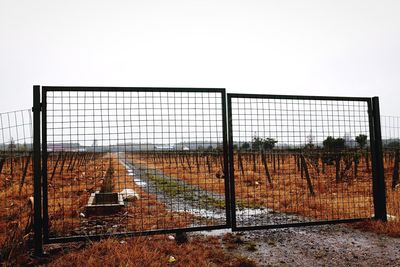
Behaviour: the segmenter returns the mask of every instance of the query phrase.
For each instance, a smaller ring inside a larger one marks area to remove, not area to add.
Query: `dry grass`
[[[165,229],[186,226],[192,221],[191,214],[169,212],[156,196],[148,193],[135,183],[114,154],[105,154],[77,165],[61,174],[59,165],[52,180],[49,179],[49,209],[51,234],[58,236],[74,234],[74,229],[81,228],[83,221],[98,220],[118,222],[120,226],[117,230],[140,231],[144,230]],[[335,181],[335,166],[326,165],[325,172],[318,174],[308,161],[308,166],[315,194],[311,195],[305,178],[301,176],[293,157],[289,157],[274,170],[272,160],[267,163],[273,180],[271,185],[267,180],[261,159],[257,159],[255,171],[252,161],[245,158],[243,162],[243,176],[235,157],[235,166],[237,174],[236,183],[236,196],[245,203],[248,199],[250,206],[265,206],[281,212],[300,214],[320,219],[328,219],[362,217],[369,217],[373,214],[371,183],[371,172],[366,169],[365,163],[361,162],[357,178],[352,176],[352,169],[349,176],[339,182]],[[199,240],[180,247],[162,237],[132,239],[122,244],[118,241],[112,239],[93,244],[82,251],[74,251],[56,259],[51,264],[55,265],[78,264],[89,262],[89,265],[98,265],[101,259],[111,266],[126,263],[134,266],[138,263],[145,266],[165,266],[167,257],[171,254],[177,256],[176,266],[185,266],[209,266],[212,262],[219,265],[218,258],[225,259],[218,251],[218,244],[209,247],[210,240]],[[32,211],[28,200],[33,194],[32,170],[30,166],[21,191],[20,186],[23,164],[14,164],[14,175],[10,175],[10,163],[7,162],[0,176],[0,242],[2,260],[13,264],[26,263],[28,258],[26,241],[29,237],[29,224]],[[184,180],[189,183],[198,185],[207,190],[220,193],[224,193],[224,181],[219,158],[209,158],[210,171],[205,157],[201,158],[197,167],[197,160],[193,157],[183,160],[172,157],[171,162],[156,160],[150,156],[133,154],[131,159],[137,164],[160,170],[167,174]],[[113,181],[113,191],[118,192],[125,188],[130,188],[139,193],[140,199],[129,203],[125,210],[127,215],[118,214],[104,218],[95,217],[82,219],[79,215],[84,209],[91,192],[100,189],[110,162],[114,170]],[[385,164],[385,172],[387,188],[387,207],[390,221],[386,223],[374,221],[352,224],[352,226],[360,229],[400,237],[400,187],[391,190],[392,163],[388,160]],[[49,177],[53,170],[55,156],[48,166]],[[234,266],[235,260],[228,258],[228,266]]]
[[[384,164],[385,168],[384,169],[385,174],[386,192],[388,220],[395,222],[397,221],[399,225],[397,228],[400,228],[400,186],[395,187],[397,188],[392,189],[392,178],[394,166],[394,159],[390,160],[386,157],[383,158],[385,159]],[[394,223],[389,223],[393,226],[394,226]]]
[[[107,162],[103,159],[103,155],[98,156],[91,158],[76,164],[72,170],[67,168],[71,161],[67,159],[63,165],[60,161],[55,170],[54,169],[56,158],[55,156],[49,159],[48,170],[48,199],[49,221],[50,233],[53,235],[67,235],[69,230],[79,226],[80,222],[79,214],[84,211],[84,207],[87,203],[91,192],[100,190],[107,167]]]
[[[0,261],[7,261],[14,258],[25,250],[25,242],[30,238],[32,207],[32,203],[28,199],[32,195],[33,189],[32,173],[31,168],[28,168],[25,180],[21,188],[21,180],[27,157],[17,157],[19,158],[14,158],[12,163],[10,158],[7,159],[0,175]],[[13,171],[11,174],[11,164],[13,164]]]
[[[144,237],[129,239],[125,241],[110,239],[94,243],[88,247],[80,251],[74,251],[64,255],[50,262],[49,266],[55,266],[59,267],[66,266],[132,266],[221,266],[254,266],[256,264],[245,258],[240,258],[227,254],[222,248],[219,240],[215,238],[203,238],[197,237],[182,245],[177,245],[176,242],[168,240],[165,236],[158,236],[156,237]],[[172,256],[176,261],[171,262]]]
[[[93,222],[106,224],[106,229],[96,229],[95,234],[110,233],[108,227],[117,226],[113,231],[124,232],[174,228],[187,226],[192,215],[167,211],[164,204],[160,203],[155,196],[147,193],[134,183],[132,177],[127,175],[126,170],[119,162],[114,155],[104,154],[75,164],[74,168],[68,169],[70,163],[67,158],[61,173],[61,160],[57,165],[53,178],[51,179],[57,156],[50,156],[48,167],[49,224],[50,234],[53,237],[87,233],[92,229],[83,229]],[[27,175],[21,191],[19,189],[23,164],[14,164],[13,176],[10,172],[10,162],[6,162],[0,177],[1,186],[0,195],[0,236],[1,258],[5,260],[13,257],[29,237],[32,208],[29,198],[33,196],[33,188],[32,167],[28,168]],[[129,187],[139,193],[140,199],[129,203],[122,213],[109,216],[83,218],[79,215],[85,212],[85,207],[91,193],[102,188],[105,174],[110,165],[114,168],[113,183],[114,191],[117,192]]]
[[[360,222],[352,224],[349,224],[349,227],[353,227],[364,231],[373,232],[378,234],[382,234],[394,237],[400,237],[400,225],[399,221],[392,221],[384,222],[377,220],[367,220],[369,221]]]

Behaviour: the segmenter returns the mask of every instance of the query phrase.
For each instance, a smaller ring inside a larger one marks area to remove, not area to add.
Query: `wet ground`
[[[164,203],[169,211],[180,212],[187,212],[201,218],[214,221],[214,224],[224,224],[226,219],[225,206],[225,197],[217,193],[204,190],[197,186],[188,184],[180,179],[165,175],[159,170],[147,168],[133,163],[127,160],[120,160],[121,164],[126,168],[128,173],[133,179],[136,184],[142,188],[146,193],[155,195],[157,197],[157,201]]]
[[[214,225],[224,225],[226,220],[225,196],[217,193],[208,191],[203,189],[198,186],[189,184],[181,179],[163,174],[160,170],[148,168],[134,163],[130,161],[121,159],[120,161],[134,181],[139,186],[147,193],[152,194],[157,196],[157,201],[164,203],[169,211],[190,213],[199,218],[198,222],[194,221],[192,226],[198,226],[203,223],[204,225],[204,219],[213,221]],[[251,204],[241,202],[237,202],[236,214],[235,215],[237,226],[250,226],[272,224],[281,224],[311,221],[311,219],[302,217],[298,215],[278,213],[274,212],[270,209],[262,207],[254,207],[250,208]]]
[[[218,230],[210,232],[200,232],[191,234],[213,235],[219,237],[226,250],[231,253],[247,257],[255,261],[261,266],[400,266],[400,239],[383,236],[372,233],[364,232],[340,225],[317,226],[289,228],[240,232],[233,233],[229,230]],[[149,193],[157,195],[158,200],[166,204],[169,210],[174,211],[190,212],[196,216],[214,220],[215,223],[223,223],[225,218],[225,209],[219,205],[224,200],[224,196],[204,190],[196,186],[190,185],[179,179],[165,175],[157,170],[145,169],[130,162],[121,162],[127,169],[129,174],[133,177],[135,182]],[[239,226],[248,226],[260,224],[272,224],[301,222],[307,219],[299,216],[275,213],[268,209],[242,209],[238,208],[236,216]],[[171,185],[180,189],[169,193]],[[160,183],[165,185],[160,187]]]
[[[254,260],[261,266],[400,266],[400,239],[379,235],[373,233],[363,232],[345,226],[335,225],[327,225],[323,226],[317,226],[293,228],[240,232],[236,233],[227,233],[223,231],[215,232],[208,232],[207,234],[215,233],[219,236],[226,250],[233,254],[247,257]]]

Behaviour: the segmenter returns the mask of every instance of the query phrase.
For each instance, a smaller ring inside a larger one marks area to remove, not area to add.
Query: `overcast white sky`
[[[236,1],[201,0],[161,1],[54,1],[13,1],[0,0],[0,112],[32,107],[32,84],[57,85],[224,87],[229,92],[280,94],[304,94],[358,96],[372,96],[377,95],[381,97],[381,113],[389,115],[399,115],[400,69],[400,1],[379,0],[375,1],[361,0],[325,1],[321,0],[263,1],[250,0]]]

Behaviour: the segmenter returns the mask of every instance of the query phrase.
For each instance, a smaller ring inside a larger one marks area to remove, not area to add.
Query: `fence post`
[[[40,135],[40,114],[41,110],[40,95],[40,86],[34,84],[33,89],[33,109],[32,107],[33,115],[33,162],[34,188],[34,247],[35,255],[39,256],[43,255],[42,223],[41,190],[41,158]]]
[[[41,170],[42,180],[41,179],[42,187],[42,230],[44,243],[48,242],[49,235],[48,212],[48,172],[47,174],[48,166],[47,137],[47,117],[46,110],[47,102],[46,97],[47,99],[46,91],[42,87],[41,94],[41,143],[42,141],[41,148],[41,160],[42,160],[41,164],[42,168]]]
[[[226,219],[227,225],[228,227],[232,227],[231,201],[230,188],[230,164],[233,164],[231,160],[229,158],[229,152],[228,129],[227,112],[226,97],[226,93],[225,89],[223,89],[222,96],[222,113],[223,119],[222,117],[223,125],[223,151],[224,167],[225,197]]]
[[[235,190],[234,161],[233,136],[232,113],[232,100],[230,94],[227,94],[227,117],[228,143],[228,148],[229,170],[229,198],[230,204],[229,202],[230,214],[229,212],[230,218],[230,225],[233,231],[237,228],[236,215],[236,199]]]
[[[387,221],[386,196],[386,190],[384,172],[383,156],[382,145],[382,140],[380,118],[379,101],[379,97],[372,97],[372,108],[373,130],[373,146],[371,150],[371,154],[373,162],[372,166],[373,168],[373,189],[374,207],[375,219],[383,221]]]

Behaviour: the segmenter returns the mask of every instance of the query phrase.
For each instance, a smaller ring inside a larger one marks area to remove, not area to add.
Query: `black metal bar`
[[[224,229],[231,228],[225,225],[224,225],[218,226],[212,226],[196,227],[192,227],[172,229],[154,230],[150,231],[132,232],[109,234],[86,235],[65,237],[49,238],[46,242],[46,244],[59,243],[73,242],[82,241],[89,241],[89,240],[93,241],[111,237],[127,237],[146,236],[163,234],[167,234],[181,232],[189,232],[208,231]]]
[[[228,97],[235,98],[253,98],[274,99],[287,99],[308,100],[323,100],[342,101],[342,100],[349,101],[367,101],[371,98],[365,97],[354,97],[332,96],[320,96],[298,95],[280,95],[258,94],[228,94]]]
[[[47,97],[46,90],[42,89],[42,106],[41,104],[42,112],[42,176],[43,204],[43,236],[44,240],[47,240],[49,235],[48,211],[48,175],[47,168],[48,163],[47,140],[47,111],[46,113]]]
[[[382,145],[381,126],[380,122],[379,97],[372,97],[372,111],[373,127],[374,139],[371,153],[373,164],[372,163],[373,171],[373,187],[374,205],[375,219],[383,221],[387,221],[386,196],[386,192],[384,172],[383,158]]]
[[[223,119],[222,117],[223,123],[223,146],[224,168],[224,172],[225,178],[224,176],[225,190],[225,199],[226,217],[227,225],[231,227],[232,219],[230,203],[230,179],[229,166],[231,162],[229,158],[228,135],[227,131],[228,129],[227,115],[226,104],[226,93],[224,92],[222,96],[222,113]]]
[[[68,91],[72,92],[83,91],[97,91],[102,92],[106,91],[113,92],[124,92],[122,91],[131,92],[188,92],[217,92],[224,93],[226,89],[222,88],[190,88],[184,87],[186,88],[174,87],[106,87],[98,86],[100,87],[92,86],[87,87],[73,86],[42,86],[43,90],[50,91]]]
[[[41,171],[40,166],[41,162],[40,133],[40,114],[41,110],[40,95],[40,86],[35,85],[33,88],[33,138],[33,162],[34,184],[34,243],[35,255],[40,256],[43,254],[43,248],[42,225],[42,210],[41,203],[42,205],[41,192]]]
[[[231,224],[232,228],[236,227],[236,206],[235,185],[234,164],[233,138],[232,125],[232,108],[231,97],[229,93],[228,96],[227,100],[228,118],[228,129],[229,151],[229,162],[230,160],[229,169],[229,177],[230,183],[229,181],[230,188],[229,192],[230,198],[230,206],[231,212],[230,210],[231,218]]]

